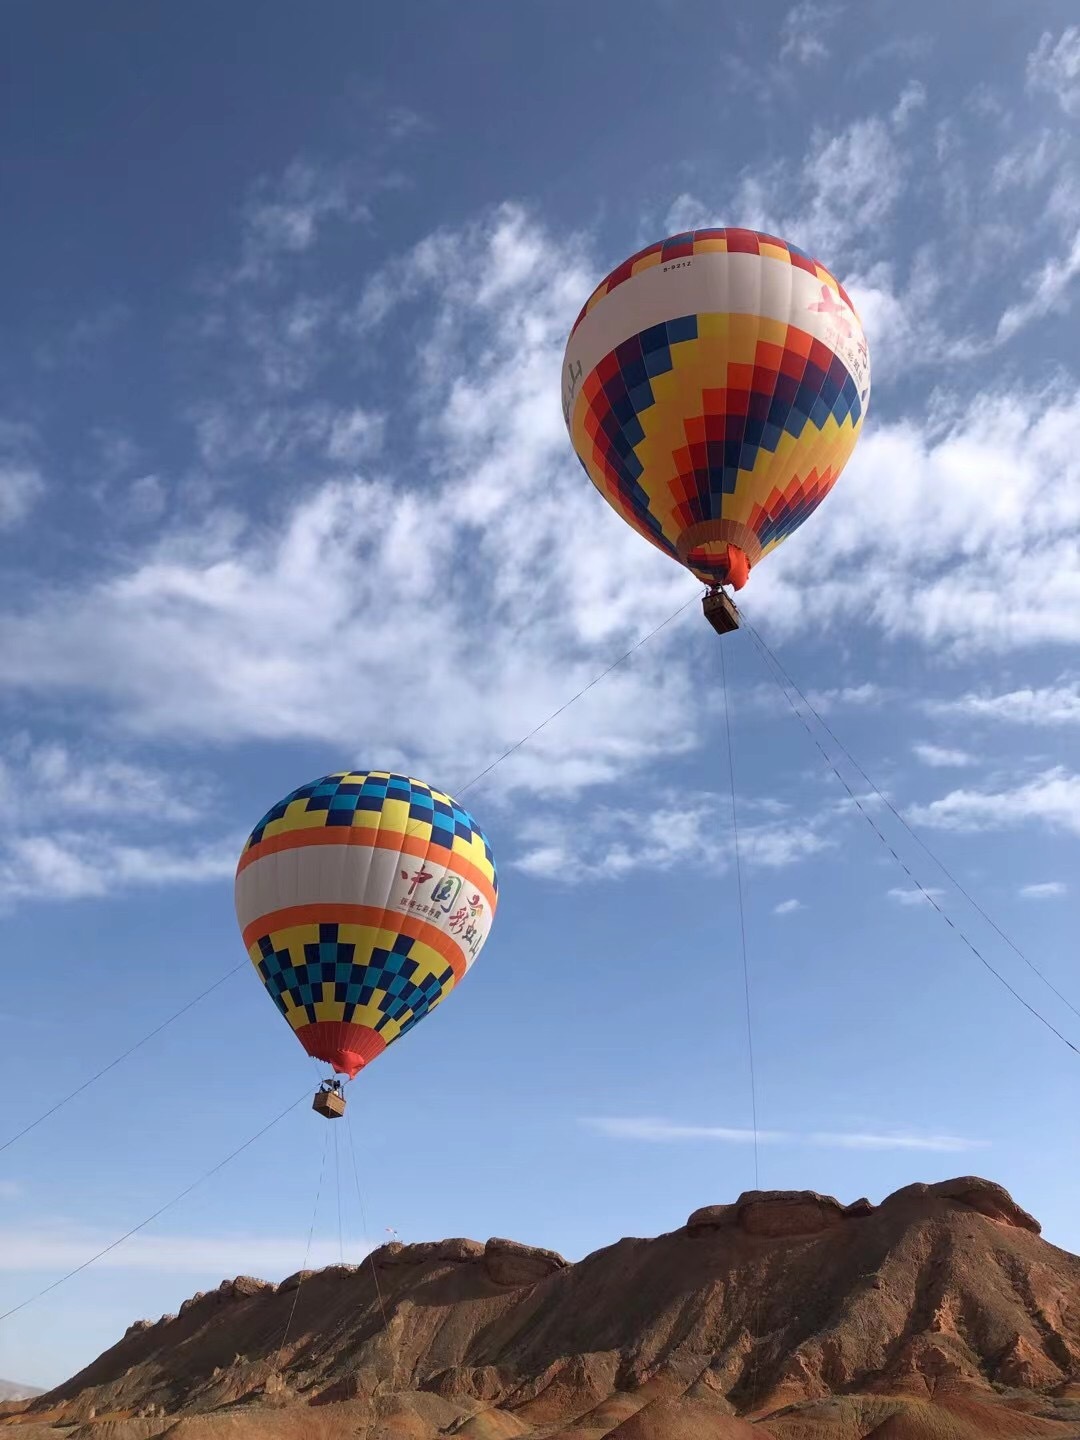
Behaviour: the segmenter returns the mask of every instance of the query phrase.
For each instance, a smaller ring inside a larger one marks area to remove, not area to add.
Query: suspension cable
[[[0,1321],[10,1318],[87,1269],[154,1221],[235,1159],[294,1110],[310,1096],[310,1090],[306,1088],[304,1094],[292,1103],[238,1147],[139,1223],[85,1261],[22,1302],[0,1314]]]
[[[730,791],[743,977],[753,1131],[753,1145],[755,1189],[760,1189],[758,1116],[747,939],[746,930],[744,891],[738,826],[731,718],[731,708],[728,686],[725,647],[721,644],[720,653]]]
[[[244,959],[232,967],[216,981],[48,1109],[0,1145],[1,1153],[62,1108],[203,1000],[234,974],[250,963]],[[688,600],[593,679],[454,793],[460,796],[477,784],[512,754],[523,746],[679,616],[694,602],[695,596]]]
[[[335,1173],[335,1184],[337,1204],[337,1221],[339,1248],[339,1263],[344,1264],[344,1237],[342,1217],[342,1194],[340,1164],[339,1135],[336,1124],[333,1128],[334,1161]]]
[[[0,1154],[22,1138],[134,1053],[204,999],[250,962],[245,959],[232,967],[218,979],[102,1068],[0,1145]]]
[[[280,1373],[282,1356],[295,1315],[302,1286],[308,1267],[320,1202],[330,1140],[329,1130],[324,1136],[324,1144],[311,1220],[302,1264],[289,1313],[278,1349],[274,1369]]]
[[[778,676],[769,667],[765,650],[759,647],[759,653],[790,707],[822,755],[829,768],[843,786],[850,798],[879,840],[923,897],[936,911],[986,970],[1032,1015],[1075,1054],[1080,1056],[1080,1048],[1070,1040],[1045,1016],[1024,998],[990,962],[938,902],[934,894],[921,883],[884,834],[794,703]],[[756,645],[756,632],[747,624],[746,630]]]
[[[366,1213],[360,1182],[355,1143],[352,1131],[351,1118],[347,1110],[346,1115],[346,1132],[360,1214],[363,1235],[365,1240],[369,1240]],[[367,1253],[384,1330],[392,1347],[392,1338],[389,1334],[388,1319],[374,1258],[374,1248]],[[391,1349],[391,1356],[393,1364],[393,1353]]]
[[[1080,1020],[1080,1009],[1067,998],[1019,947],[972,895],[911,825],[886,794],[882,792],[785,669],[776,655],[753,626],[746,624],[745,628],[788,686],[793,690],[862,779],[915,841],[934,862],[949,882],[983,919],[1058,999]]]
[[[600,673],[519,740],[512,745],[469,781],[455,791],[455,795],[462,795],[474,786],[517,750],[523,746],[590,690],[599,683],[689,608],[700,597],[695,594]]]
[[[731,703],[728,684],[725,645],[720,645],[720,658],[731,807],[744,995],[753,1136],[754,1190],[760,1190],[759,1137],[757,1098],[748,954],[745,913],[745,901],[739,836],[731,716]],[[750,1335],[751,1371],[748,1410],[753,1408],[757,1396],[759,1364],[759,1348],[756,1342],[760,1330],[762,1295],[759,1286],[755,1291],[752,1303],[752,1330]]]

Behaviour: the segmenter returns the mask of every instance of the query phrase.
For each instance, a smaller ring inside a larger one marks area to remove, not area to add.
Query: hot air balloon
[[[247,839],[236,873],[235,904],[244,944],[266,989],[308,1053],[350,1079],[435,1008],[468,971],[487,938],[497,904],[497,878],[491,847],[471,816],[449,796],[418,780],[386,771],[341,771],[299,787],[268,811]],[[328,1080],[313,1107],[329,1117],[344,1112],[341,1081]]]
[[[646,539],[685,566],[710,589],[703,604],[709,621],[721,633],[738,627],[738,611],[720,587],[743,588],[753,567],[808,519],[835,483],[860,434],[870,389],[869,355],[860,321],[845,290],[819,262],[780,238],[746,229],[719,228],[681,233],[639,251],[610,273],[590,296],[570,333],[563,364],[562,406],[571,441],[586,472],[609,504]]]

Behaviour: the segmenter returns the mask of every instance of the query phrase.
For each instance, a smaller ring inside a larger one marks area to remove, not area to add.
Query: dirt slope
[[[0,1406],[0,1427],[29,1440],[59,1433],[110,1440],[167,1435],[179,1440],[430,1440],[443,1433],[479,1440],[558,1436],[562,1440],[747,1440],[968,1440],[1025,1436],[1080,1440],[1080,1260],[1043,1241],[1037,1224],[999,1186],[971,1177],[931,1186],[911,1185],[876,1207],[864,1200],[848,1206],[809,1192],[749,1192],[734,1204],[695,1211],[684,1228],[652,1240],[625,1239],[570,1266],[555,1254],[501,1240],[383,1246],[363,1267],[335,1267],[271,1284],[243,1277],[185,1303],[178,1316],[136,1323],[120,1342],[67,1384],[28,1403]]]

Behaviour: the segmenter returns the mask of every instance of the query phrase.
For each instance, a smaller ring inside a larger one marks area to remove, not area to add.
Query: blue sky
[[[706,2],[381,7],[193,6],[157,12],[101,0],[91,15],[15,6],[3,18],[4,349],[0,358],[0,891],[3,957],[0,1141],[244,958],[232,910],[232,868],[247,831],[275,798],[334,767],[392,766],[456,791],[685,601],[697,585],[610,513],[572,457],[559,406],[559,366],[567,330],[595,282],[639,245],[699,222],[767,227],[814,253],[845,282],[865,321],[875,370],[869,418],[851,465],[819,513],[751,579],[743,610],[893,804],[1057,989],[1078,1006],[1076,863],[1080,821],[1080,363],[1075,333],[1080,250],[1080,34],[1067,1],[974,6],[855,4],[760,5],[732,20]],[[488,946],[457,996],[356,1083],[350,1102],[371,1240],[503,1233],[578,1256],[625,1233],[653,1234],[754,1184],[749,1088],[718,649],[696,604],[466,794],[501,864],[501,905]],[[763,1185],[878,1198],[903,1184],[976,1171],[1007,1184],[1059,1245],[1080,1250],[1069,1120],[1080,1100],[1079,1061],[995,982],[922,898],[850,804],[742,633],[726,640],[744,861]],[[311,1086],[316,1074],[249,970],[242,970],[156,1040],[0,1156],[0,1310],[35,1292],[156,1209]],[[242,1270],[278,1278],[301,1266],[327,1130],[304,1105],[135,1240],[0,1328],[0,1374],[40,1385],[60,1380],[145,1317]],[[1009,983],[1079,1045],[1080,1021],[964,902],[887,810],[871,810],[915,874]],[[335,1161],[331,1150],[314,1258],[338,1258]],[[365,1242],[342,1151],[343,1231],[353,1259]]]

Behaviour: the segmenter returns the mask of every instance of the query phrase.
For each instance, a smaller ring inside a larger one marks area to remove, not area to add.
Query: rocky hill
[[[0,1401],[29,1398],[39,1395],[44,1392],[36,1388],[0,1379]]]
[[[72,1380],[41,1398],[0,1407],[0,1429],[29,1440],[66,1434],[85,1440],[339,1440],[432,1440],[436,1437],[655,1440],[972,1440],[1016,1436],[1080,1440],[1080,1260],[1040,1239],[1039,1226],[998,1185],[971,1177],[901,1190],[876,1207],[864,1199],[849,1205],[809,1192],[749,1192],[733,1204],[699,1209],[680,1230],[654,1239],[625,1239],[572,1265],[553,1253],[502,1240],[385,1245],[362,1265],[294,1275],[278,1286],[243,1276],[186,1302],[178,1315],[134,1324],[120,1342]]]

